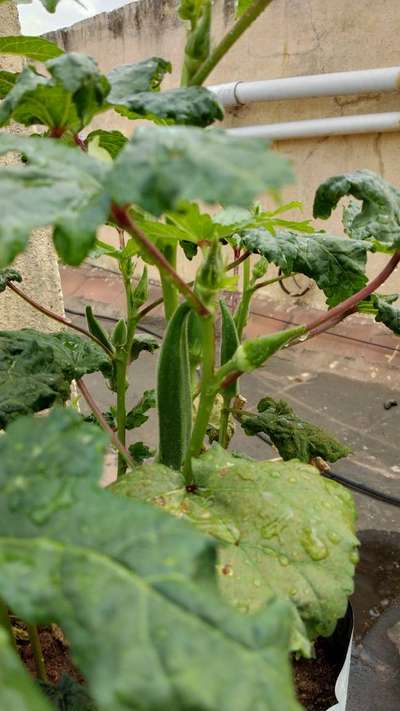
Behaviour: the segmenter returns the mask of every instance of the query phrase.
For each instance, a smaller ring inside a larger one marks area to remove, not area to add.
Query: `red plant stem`
[[[308,331],[312,336],[315,329],[327,323],[326,328],[318,330],[318,334],[329,328],[333,321],[337,323],[353,312],[354,307],[361,301],[365,299],[384,283],[397,266],[400,260],[400,252],[396,252],[391,258],[379,274],[362,289],[347,299],[317,318],[306,326]]]
[[[50,130],[49,135],[50,138],[58,139],[62,137],[65,132],[66,129],[62,127],[54,127]]]
[[[78,388],[101,426],[109,435],[115,447],[129,466],[133,466],[133,462],[127,449],[123,446],[116,433],[110,426],[105,419],[102,413],[86,386],[82,379],[78,379],[76,382]]]
[[[76,145],[80,147],[82,151],[87,152],[88,149],[87,146],[84,141],[79,135],[80,134],[74,134],[74,141]]]
[[[168,275],[182,294],[192,305],[197,312],[202,316],[209,316],[210,312],[187,284],[174,269],[169,262],[153,243],[149,240],[145,234],[135,223],[128,214],[127,209],[114,204],[112,207],[112,214],[120,227],[130,233],[163,272]]]
[[[106,348],[107,347],[88,331],[84,328],[71,322],[40,304],[35,300],[24,292],[12,282],[10,280],[7,285],[10,289],[37,310],[41,312],[50,318],[61,323],[66,326],[81,333],[92,340],[110,356],[112,355],[112,352]]]

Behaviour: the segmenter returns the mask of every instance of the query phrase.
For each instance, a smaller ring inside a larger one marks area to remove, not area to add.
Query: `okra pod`
[[[158,366],[157,389],[157,403],[159,427],[159,440],[158,461],[179,471],[183,463],[190,438],[192,423],[192,404],[187,329],[187,324],[190,307],[187,302],[183,302],[176,310],[169,322],[161,349]]]

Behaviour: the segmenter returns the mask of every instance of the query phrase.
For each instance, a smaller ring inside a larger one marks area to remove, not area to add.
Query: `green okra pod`
[[[158,367],[157,388],[157,403],[159,427],[159,440],[158,461],[179,471],[183,463],[190,439],[192,424],[192,403],[187,328],[187,324],[190,307],[187,302],[183,302],[174,313],[168,325],[160,352]]]
[[[97,319],[94,314],[91,306],[87,305],[85,310],[88,327],[89,332],[103,344],[109,351],[113,351],[113,347],[109,335],[102,326]]]
[[[230,310],[223,300],[220,300],[220,307],[222,319],[221,330],[220,364],[223,365],[232,358],[240,345],[240,342],[235,322]],[[228,398],[234,397],[238,391],[237,381],[235,381],[226,388],[224,390],[224,395]]]
[[[127,328],[126,323],[124,319],[120,319],[116,325],[112,334],[111,338],[113,345],[117,348],[121,348],[126,345],[127,337]]]

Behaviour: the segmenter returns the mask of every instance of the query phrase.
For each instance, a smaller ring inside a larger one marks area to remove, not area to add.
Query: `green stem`
[[[151,260],[163,274],[168,275],[176,287],[198,313],[202,316],[210,316],[209,311],[204,305],[199,298],[186,283],[175,270],[159,249],[150,241],[138,225],[137,226],[128,213],[127,209],[114,204],[112,208],[112,213],[119,226],[128,232],[136,241]]]
[[[159,273],[160,273],[161,284],[163,293],[164,311],[166,321],[169,321],[178,306],[178,292],[176,287],[172,281],[169,275],[167,275],[160,269]],[[164,254],[172,268],[176,271],[177,263],[177,245],[169,245],[164,250]]]
[[[117,425],[117,433],[118,439],[124,448],[126,443],[126,380],[127,362],[126,353],[119,353],[115,361],[117,400],[117,411],[116,415]],[[119,450],[118,452],[118,463],[117,476],[119,477],[125,473],[126,469],[126,461]]]
[[[219,426],[219,443],[222,447],[226,449],[228,445],[228,436],[227,438],[230,412],[230,405],[232,397],[225,395],[224,398],[223,407],[221,411],[221,414]]]
[[[215,347],[215,317],[211,314],[209,317],[201,319],[202,343],[202,349],[203,357],[200,390],[200,400],[197,415],[193,429],[184,467],[184,472],[186,485],[193,483],[193,479],[191,465],[191,460],[199,455],[203,447],[203,443],[217,391],[214,381]]]
[[[10,641],[15,650],[17,650],[16,640],[15,639],[9,614],[8,607],[4,601],[0,597],[0,626],[4,629],[8,636]]]
[[[28,624],[27,627],[30,641],[35,663],[36,671],[38,677],[41,681],[46,682],[48,681],[47,673],[44,659],[39,635],[37,626]]]
[[[189,82],[189,85],[202,85],[205,80],[224,56],[246,30],[273,0],[254,0],[246,11],[241,16],[210,54],[206,61],[201,65],[199,69]]]
[[[242,297],[235,315],[235,319],[239,340],[241,340],[243,332],[247,322],[251,299],[254,290],[250,286],[250,260],[248,259],[243,262],[243,284]]]

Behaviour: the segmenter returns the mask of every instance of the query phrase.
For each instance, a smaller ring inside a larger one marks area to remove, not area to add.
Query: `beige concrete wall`
[[[398,0],[341,0],[273,0],[270,6],[224,59],[208,80],[210,84],[238,80],[250,80],[400,65],[399,35],[400,15]],[[105,13],[48,36],[67,49],[85,52],[96,58],[104,72],[119,64],[136,61],[153,55],[159,55],[172,61],[175,72],[165,80],[165,88],[179,84],[180,65],[184,40],[183,28],[176,18],[174,0],[140,0],[108,14]],[[400,184],[400,133],[334,137],[287,141],[277,144],[276,148],[292,160],[297,178],[296,183],[283,192],[284,200],[303,200],[305,216],[311,216],[313,195],[320,182],[331,175],[359,168],[367,168],[378,172],[393,183]],[[398,92],[390,93],[254,104],[230,111],[225,120],[225,126],[236,126],[330,116],[397,110],[399,106]],[[217,0],[214,6],[214,33],[216,41],[226,32],[233,20],[233,0]],[[130,134],[133,124],[110,112],[98,120],[99,125],[120,128]],[[324,304],[324,297],[314,288],[301,301],[317,306]],[[339,214],[319,226],[341,234]],[[380,254],[370,259],[369,271],[372,276],[385,260]],[[388,285],[391,290],[400,289],[400,275],[394,275]],[[274,296],[288,304],[294,302],[275,287]],[[188,277],[192,268],[185,266],[185,272]]]
[[[45,305],[59,313],[63,314],[63,305],[57,261],[52,245],[44,231],[39,231],[31,238],[28,250],[16,260],[14,265],[23,275],[23,285],[24,290]],[[7,289],[0,297],[0,329],[16,329],[26,327],[32,327],[44,330],[59,330],[60,326],[35,310]],[[20,34],[17,10],[14,3],[0,4],[0,36]],[[12,71],[19,71],[21,67],[21,60],[17,57],[0,57],[0,68]]]

